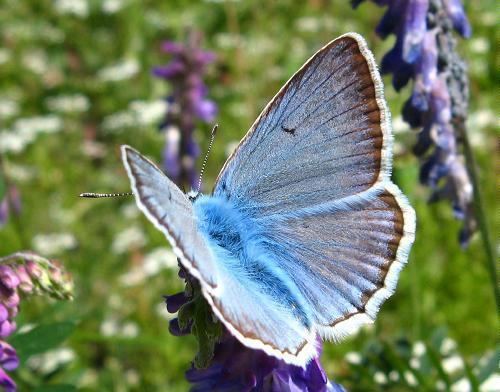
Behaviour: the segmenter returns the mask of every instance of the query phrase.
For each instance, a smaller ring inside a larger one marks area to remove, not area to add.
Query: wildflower
[[[171,313],[178,312],[178,317],[170,320],[170,332],[176,336],[192,333],[197,337],[199,344],[199,351],[191,367],[186,373],[186,378],[192,385],[192,391],[231,391],[229,390],[264,392],[279,391],[338,392],[345,391],[341,386],[330,382],[320,364],[319,358],[315,358],[308,363],[305,368],[288,364],[259,350],[251,349],[243,345],[224,328],[215,318],[201,294],[198,285],[182,267],[178,275],[186,280],[186,291],[166,297],[167,310]]]
[[[432,188],[431,202],[446,199],[451,201],[455,217],[465,222],[459,236],[461,246],[466,246],[477,225],[473,209],[473,186],[461,153],[461,149],[467,114],[468,90],[468,82],[465,63],[456,52],[456,41],[452,33],[454,29],[464,37],[471,36],[471,29],[460,0],[387,0],[375,2],[380,5],[387,5],[387,10],[376,30],[383,39],[390,34],[396,34],[396,44],[383,58],[381,67],[382,73],[391,73],[393,77],[393,86],[398,91],[413,79],[413,90],[403,109],[403,119],[413,127],[421,129],[414,152],[421,160],[420,181]],[[354,6],[359,5],[362,1],[357,0],[352,2]]]
[[[166,99],[169,105],[165,119],[161,125],[161,130],[165,133],[166,143],[163,155],[163,167],[169,177],[178,184],[187,184],[195,187],[197,179],[197,173],[195,167],[195,161],[199,154],[199,148],[193,136],[196,119],[208,123],[213,121],[217,112],[216,104],[207,98],[208,90],[203,81],[203,77],[206,72],[206,67],[215,60],[215,55],[211,52],[200,49],[201,34],[193,31],[188,34],[185,44],[168,41],[163,43],[162,50],[173,57],[168,64],[154,68],[153,75],[166,80],[171,84],[172,92]]]
[[[19,360],[15,348],[5,341],[17,328],[14,319],[19,311],[20,295],[39,294],[44,293],[60,299],[67,299],[71,298],[72,285],[67,274],[55,263],[29,252],[19,252],[0,259],[0,386],[6,391],[16,391],[16,385],[7,372],[15,370],[19,365]]]

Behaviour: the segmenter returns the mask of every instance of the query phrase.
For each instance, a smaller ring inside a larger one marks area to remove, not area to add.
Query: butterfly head
[[[194,203],[196,200],[201,194],[202,193],[198,190],[193,190],[192,188],[187,194],[187,196],[192,203]]]

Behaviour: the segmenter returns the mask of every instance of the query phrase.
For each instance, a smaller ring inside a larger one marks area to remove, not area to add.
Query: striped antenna
[[[97,193],[85,192],[87,193],[82,193],[78,196],[80,197],[87,198],[106,198],[117,197],[128,196],[132,196],[133,194],[132,192],[116,193]]]
[[[202,177],[204,173],[206,166],[208,158],[210,152],[215,138],[216,132],[218,128],[218,124],[215,124],[213,128],[211,133],[211,137],[207,152],[204,159],[200,173],[198,184],[197,188],[195,192],[197,194],[199,194],[201,187],[202,181]]]

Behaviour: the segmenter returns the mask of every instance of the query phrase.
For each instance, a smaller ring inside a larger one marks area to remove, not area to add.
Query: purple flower
[[[171,85],[172,93],[167,99],[168,109],[165,120],[161,123],[161,129],[165,134],[166,142],[163,154],[163,166],[166,173],[177,184],[186,184],[192,187],[196,186],[197,176],[195,161],[199,154],[199,149],[194,137],[195,124],[197,120],[207,123],[213,122],[217,113],[217,107],[215,103],[207,98],[208,90],[203,81],[207,65],[215,61],[215,55],[211,52],[200,49],[201,35],[196,32],[190,32],[185,43],[180,43],[169,41],[162,43],[162,50],[173,57],[168,64],[153,68],[153,75],[167,81]]]
[[[283,361],[267,355],[263,351],[250,349],[244,346],[232,336],[226,330],[223,337],[216,345],[213,359],[208,367],[203,369],[198,369],[193,365],[186,373],[186,378],[192,385],[191,391],[201,392],[218,391],[257,391],[261,392],[284,391],[305,391],[312,392],[345,391],[340,385],[330,383],[317,357],[310,361],[305,368],[287,364]]]
[[[55,264],[30,252],[19,252],[0,259],[0,386],[5,391],[15,391],[17,386],[6,372],[15,370],[19,365],[19,359],[15,349],[5,341],[17,328],[14,319],[18,313],[20,300],[19,292],[24,294],[39,293],[45,293],[58,298],[71,298],[71,284],[67,275]]]
[[[377,28],[377,33],[384,38],[390,34],[396,34],[396,44],[382,59],[382,73],[392,73],[394,89],[399,90],[413,79],[413,90],[403,109],[403,117],[412,127],[421,129],[414,151],[421,160],[420,181],[433,189],[430,201],[450,200],[456,217],[465,222],[459,236],[460,243],[465,247],[476,228],[476,221],[472,205],[473,201],[473,187],[461,152],[462,134],[465,130],[465,121],[467,116],[468,84],[465,64],[455,51],[456,42],[451,30],[456,29],[463,37],[470,37],[471,30],[460,0],[378,0],[376,4],[388,6],[386,12]],[[362,1],[354,1],[352,5],[356,6]]]
[[[318,357],[311,360],[304,368],[288,364],[259,350],[253,350],[243,345],[224,328],[219,322],[213,323],[214,317],[208,305],[202,296],[197,282],[181,267],[179,276],[186,280],[186,288],[184,292],[179,293],[165,297],[168,311],[172,313],[178,312],[178,318],[171,320],[169,327],[170,332],[176,336],[181,336],[192,332],[198,338],[200,351],[186,374],[186,378],[191,384],[191,392],[226,391],[270,392],[279,391],[312,392],[340,392],[344,390],[341,386],[330,382],[321,366]],[[319,340],[318,348],[322,347]]]

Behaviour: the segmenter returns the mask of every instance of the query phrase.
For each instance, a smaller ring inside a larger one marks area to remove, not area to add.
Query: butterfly
[[[189,198],[153,163],[131,147],[122,145],[122,157],[138,207],[167,238],[184,267],[199,281],[203,295],[220,321],[242,344],[302,367],[317,354],[317,338],[338,340],[356,331],[361,325],[373,322],[381,304],[394,292],[400,272],[407,260],[415,233],[415,213],[404,195],[391,181],[392,139],[390,116],[383,94],[383,85],[373,57],[364,39],[356,33],[348,33],[330,42],[310,58],[287,82],[265,108],[225,164],[217,178],[212,194]]]

